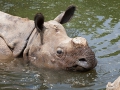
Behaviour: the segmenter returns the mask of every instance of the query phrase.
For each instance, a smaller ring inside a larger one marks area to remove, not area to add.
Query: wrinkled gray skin
[[[51,21],[44,22],[44,16],[40,13],[36,14],[34,20],[34,21],[26,19],[27,18],[22,18],[15,16],[10,15],[2,12],[0,12],[0,62],[7,62],[11,60],[13,60],[13,58],[17,58],[21,56],[24,58],[25,63],[29,63],[40,68],[60,69],[78,71],[85,71],[93,69],[97,64],[97,62],[95,58],[95,54],[94,53],[88,45],[88,44],[85,38],[81,37],[77,37],[73,38],[68,37],[64,28],[62,25],[63,24],[69,21],[73,15],[75,10],[75,6],[69,6],[67,10],[59,15],[53,20],[49,20]]]

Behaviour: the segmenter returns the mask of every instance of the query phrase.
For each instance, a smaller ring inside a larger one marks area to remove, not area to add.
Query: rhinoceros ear
[[[34,18],[35,27],[37,28],[38,32],[41,32],[43,28],[44,21],[44,17],[41,13],[37,13]]]
[[[72,5],[68,7],[66,11],[58,15],[54,20],[62,24],[63,24],[69,21],[72,17],[73,16],[76,9],[76,7]]]

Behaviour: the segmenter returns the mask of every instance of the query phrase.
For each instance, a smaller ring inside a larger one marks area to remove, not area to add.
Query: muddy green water
[[[58,71],[31,69],[17,65],[13,68],[6,68],[4,65],[0,64],[0,90],[105,90],[106,85],[108,81],[109,81],[113,82],[119,75],[120,77],[120,0],[0,0],[0,9],[1,11],[22,17],[28,17],[29,19],[33,19],[34,15],[38,12],[42,12],[45,17],[46,22],[47,21],[53,19],[61,12],[65,10],[70,4],[76,5],[77,9],[75,13],[75,15],[72,20],[64,25],[66,29],[68,34],[70,37],[81,36],[86,38],[87,39],[90,46],[95,53],[98,61],[98,65],[95,69],[88,72],[82,73],[78,72]],[[19,69],[15,68],[19,67]]]

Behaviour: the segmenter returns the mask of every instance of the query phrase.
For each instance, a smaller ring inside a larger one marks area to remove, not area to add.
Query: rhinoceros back
[[[29,37],[34,29],[34,22],[31,20],[26,19],[28,18],[22,18],[15,16],[10,15],[3,12],[0,12],[0,37],[3,38],[6,43],[11,50],[12,50],[14,57],[17,57],[23,50],[27,43],[27,41]]]

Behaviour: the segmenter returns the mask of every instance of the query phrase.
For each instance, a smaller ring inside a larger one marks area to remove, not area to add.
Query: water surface
[[[86,38],[87,39],[90,46],[95,53],[98,61],[98,65],[95,69],[88,72],[83,73],[77,72],[61,71],[57,71],[37,69],[30,68],[24,67],[17,65],[13,68],[6,68],[5,65],[1,64],[0,67],[0,89],[3,90],[19,90],[17,89],[26,90],[105,90],[106,85],[109,81],[113,82],[120,74],[120,1],[118,0],[65,0],[59,0],[61,1],[55,0],[23,0],[0,0],[0,10],[7,13],[25,18],[26,17],[30,19],[33,19],[35,14],[38,12],[42,12],[45,17],[45,21],[47,21],[53,19],[70,5],[76,5],[77,9],[73,18],[70,22],[65,24],[64,26],[66,29],[69,36],[72,37],[81,36]],[[15,68],[19,67],[19,69]]]

